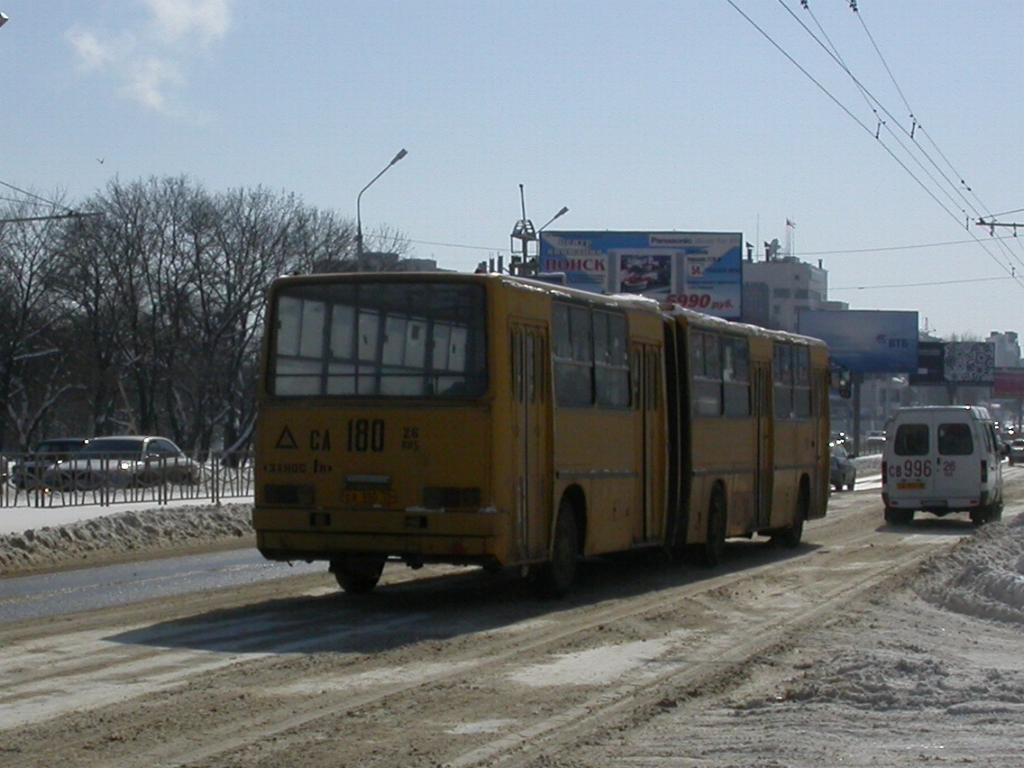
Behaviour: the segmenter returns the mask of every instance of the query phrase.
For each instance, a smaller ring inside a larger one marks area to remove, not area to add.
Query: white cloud
[[[185,81],[174,62],[151,56],[135,62],[131,70],[127,75],[127,83],[121,88],[121,92],[146,107],[159,112],[170,113],[166,93],[167,86],[182,86]]]
[[[144,0],[153,14],[156,27],[161,37],[172,42],[188,37],[197,38],[204,43],[209,43],[224,37],[230,24],[230,15],[229,0]]]
[[[222,39],[230,28],[230,8],[232,0],[138,0],[150,13],[142,29],[121,31],[116,35],[104,35],[80,26],[70,29],[65,35],[83,69],[90,72],[106,74],[117,82],[117,92],[148,109],[178,117],[186,117],[186,109],[172,107],[172,95],[187,85],[186,71],[189,57],[197,53],[197,49]]]
[[[76,28],[73,28],[66,33],[66,38],[71,44],[82,66],[88,70],[99,70],[104,68],[116,59],[115,48],[111,43],[102,41],[92,32]]]

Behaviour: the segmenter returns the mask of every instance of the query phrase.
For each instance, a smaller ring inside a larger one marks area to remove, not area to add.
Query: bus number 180
[[[349,419],[347,426],[347,451],[352,452],[382,452],[384,448],[384,421],[380,419]]]

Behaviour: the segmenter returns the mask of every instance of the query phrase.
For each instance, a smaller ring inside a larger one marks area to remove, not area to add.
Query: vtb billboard
[[[726,319],[739,320],[742,307],[742,234],[709,232],[562,231],[541,231],[540,236],[540,271],[565,273],[567,286],[595,292],[611,294],[626,293],[639,294],[664,302],[669,302]]]
[[[903,373],[916,372],[918,368],[918,313],[913,311],[853,310],[803,310],[798,317],[798,329],[801,334],[821,339],[828,344],[832,360],[850,371],[864,373]]]

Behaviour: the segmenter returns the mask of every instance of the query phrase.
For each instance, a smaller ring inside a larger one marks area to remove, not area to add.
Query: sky
[[[1024,13],[1018,0],[855,0],[806,0],[711,0],[601,2],[546,0],[410,0],[265,2],[261,0],[0,0],[9,21],[0,30],[0,181],[40,194],[80,201],[112,180],[185,175],[213,192],[260,185],[355,219],[358,192],[403,148],[409,153],[363,194],[360,213],[365,233],[386,225],[409,238],[412,256],[434,258],[444,268],[471,271],[481,259],[509,253],[511,232],[521,216],[519,184],[524,184],[527,216],[539,228],[566,205],[553,230],[740,231],[751,244],[785,236],[790,219],[793,254],[829,270],[829,297],[860,309],[917,310],[923,327],[943,337],[1024,329],[1024,232],[975,226],[980,217],[1024,224],[1024,104],[1019,95],[1024,65]]]

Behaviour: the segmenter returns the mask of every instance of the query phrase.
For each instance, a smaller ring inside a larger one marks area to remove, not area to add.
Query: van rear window
[[[906,423],[898,426],[894,440],[894,453],[898,456],[920,456],[927,455],[929,448],[929,428],[927,424]]]
[[[973,440],[969,425],[964,423],[947,423],[938,425],[938,450],[940,455],[952,455],[956,456],[969,455],[973,453]]]

